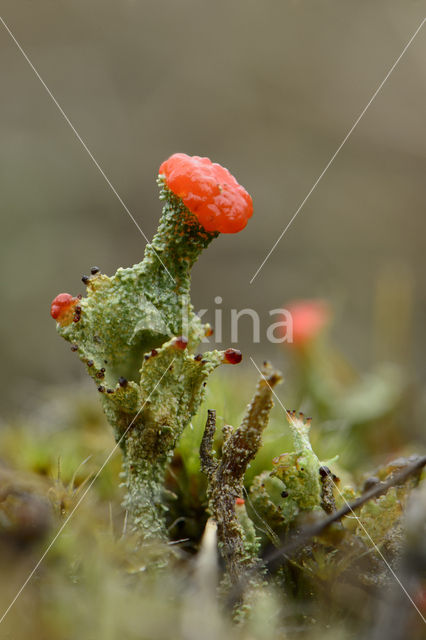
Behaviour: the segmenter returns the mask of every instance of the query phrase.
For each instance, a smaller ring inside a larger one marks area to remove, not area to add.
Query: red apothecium
[[[246,225],[253,212],[252,198],[227,169],[205,157],[191,156],[181,153],[176,153],[163,162],[158,173],[163,176],[167,187],[182,200],[185,205],[197,218],[201,226],[208,232],[235,233],[241,231]]]

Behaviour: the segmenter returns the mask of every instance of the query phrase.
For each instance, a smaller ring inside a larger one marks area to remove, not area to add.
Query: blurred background
[[[326,298],[334,309],[333,341],[359,369],[368,369],[376,359],[401,364],[420,384],[426,378],[424,328],[426,317],[425,280],[425,78],[426,32],[423,28],[294,222],[252,284],[251,278],[422,20],[425,2],[377,0],[373,3],[332,0],[320,2],[232,0],[209,3],[192,0],[169,1],[45,0],[2,0],[2,16],[149,239],[154,235],[161,209],[155,180],[160,162],[176,151],[208,156],[229,168],[253,196],[256,211],[244,232],[215,240],[193,271],[194,308],[209,308],[203,319],[214,321],[215,297],[221,295],[224,318],[231,308],[254,307],[263,317],[261,345],[252,345],[250,320],[241,320],[240,349],[258,359],[269,357],[285,368],[285,352],[265,341],[268,312],[295,298]],[[0,172],[2,202],[0,335],[3,365],[0,372],[3,412],[30,408],[46,385],[77,382],[85,371],[57,334],[48,310],[57,292],[85,293],[80,277],[96,264],[107,274],[141,260],[146,243],[4,28],[0,24],[0,72],[2,77]],[[228,347],[227,325],[224,321],[224,343]]]
[[[313,417],[312,448],[353,491],[361,492],[384,465],[403,466],[424,449],[426,401],[426,251],[425,24],[253,283],[249,282],[425,16],[426,0],[313,0],[197,0],[1,0],[1,15],[149,240],[154,235],[161,211],[156,180],[160,163],[175,152],[206,156],[228,167],[254,198],[255,213],[243,233],[218,237],[201,257],[193,272],[194,309],[209,309],[202,319],[214,323],[217,310],[222,312],[223,347],[234,346],[244,351],[243,365],[219,369],[208,384],[206,401],[180,441],[166,486],[179,497],[168,513],[170,537],[193,554],[207,518],[204,479],[200,476],[198,451],[207,407],[217,409],[218,425],[239,423],[258,376],[249,356],[259,365],[267,357],[284,372],[284,383],[277,392],[284,407],[301,409]],[[120,455],[104,465],[114,441],[92,384],[69,344],[58,336],[49,312],[52,299],[60,292],[85,293],[81,277],[95,265],[108,274],[142,260],[146,242],[52,100],[4,26],[0,22],[0,184],[1,194],[0,271],[0,350],[0,571],[0,618],[36,565],[48,539],[83,500],[78,514],[60,537],[6,619],[5,638],[143,638],[157,639],[202,637],[216,628],[201,616],[193,631],[194,598],[187,599],[187,569],[161,573],[161,581],[145,570],[147,560],[124,535],[126,524],[119,485]],[[399,590],[386,618],[393,630],[386,634],[378,611],[387,577],[379,565],[369,586],[347,591],[332,577],[319,579],[318,597],[293,602],[272,599],[249,638],[277,638],[268,621],[275,619],[292,635],[313,625],[307,640],[330,639],[366,638],[377,627],[380,637],[423,638],[407,612],[410,603]],[[321,301],[297,306],[302,329],[316,318],[321,326],[305,343],[283,346],[268,343],[269,312],[298,299]],[[257,474],[271,467],[271,458],[293,448],[281,405],[277,401],[260,451],[246,475],[247,487]],[[426,562],[420,535],[425,493],[416,496],[418,555],[397,572],[426,615],[426,584],[420,573]],[[261,317],[261,342],[253,345],[251,318],[240,318],[238,344],[231,344],[230,310],[254,309]],[[86,482],[102,469],[102,473],[85,498]],[[216,637],[236,638],[229,629]],[[181,632],[181,618],[191,631]],[[360,575],[356,556],[355,585]]]

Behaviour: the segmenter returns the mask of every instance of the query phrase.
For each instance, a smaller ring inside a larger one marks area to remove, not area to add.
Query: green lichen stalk
[[[251,497],[256,509],[263,515],[271,527],[276,531],[283,527],[288,527],[300,513],[323,510],[329,513],[334,507],[334,497],[327,480],[330,473],[329,469],[322,464],[314,452],[309,439],[311,420],[306,418],[302,415],[293,411],[286,413],[292,434],[296,451],[282,454],[273,459],[274,468],[271,472],[265,471],[254,479],[251,489]]]
[[[201,252],[219,234],[206,232],[191,212],[160,181],[161,197],[165,202],[158,232],[146,249],[143,261],[129,268],[121,268],[111,277],[98,273],[86,279],[87,296],[74,304],[70,313],[63,315],[57,322],[58,333],[72,344],[97,386],[105,413],[124,454],[123,472],[126,495],[124,502],[134,528],[142,532],[143,538],[165,538],[163,491],[164,474],[179,436],[199,407],[208,375],[224,360],[224,351],[207,352],[201,357],[193,357],[194,348],[210,330],[194,313],[190,300],[190,270]]]

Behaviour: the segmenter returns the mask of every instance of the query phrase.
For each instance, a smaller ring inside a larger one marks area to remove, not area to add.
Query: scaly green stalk
[[[251,489],[251,497],[256,509],[267,521],[274,531],[278,531],[282,527],[289,526],[301,512],[315,511],[332,507],[333,495],[326,482],[329,471],[320,461],[313,450],[309,438],[309,432],[311,425],[311,420],[293,411],[286,413],[292,434],[295,450],[294,452],[282,454],[273,459],[274,468],[271,472],[265,471],[254,479]]]
[[[192,351],[209,330],[194,313],[190,298],[190,270],[201,252],[219,234],[206,232],[191,212],[160,181],[161,197],[165,202],[158,232],[146,249],[143,261],[129,268],[120,268],[112,278],[98,273],[84,280],[87,285],[87,297],[74,302],[71,312],[59,318],[57,326],[59,334],[72,344],[98,388],[105,413],[123,452],[123,473],[126,490],[124,505],[130,515],[133,528],[141,532],[143,539],[165,539],[163,485],[165,471],[179,437],[202,401],[206,381],[210,373],[224,361],[224,351],[211,351],[195,358]]]

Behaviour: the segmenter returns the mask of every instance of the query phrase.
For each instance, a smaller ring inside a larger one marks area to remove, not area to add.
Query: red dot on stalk
[[[236,499],[235,504],[241,506],[245,504],[245,500],[243,498],[239,497],[237,498]]]
[[[224,362],[230,364],[238,364],[240,363],[242,359],[242,352],[236,349],[230,348],[224,352]]]
[[[61,293],[55,297],[51,304],[50,313],[52,317],[59,322],[61,322],[61,320],[76,304],[78,299],[67,293]]]
[[[182,336],[175,338],[174,344],[175,348],[179,349],[180,350],[185,350],[188,344],[188,339],[183,336]]]
[[[176,153],[163,162],[159,170],[159,174],[164,176],[167,187],[182,200],[185,205],[197,218],[201,226],[207,231],[211,232],[234,233],[241,231],[246,225],[248,220],[253,214],[253,205],[252,198],[227,169],[205,157],[192,156],[182,153]]]

